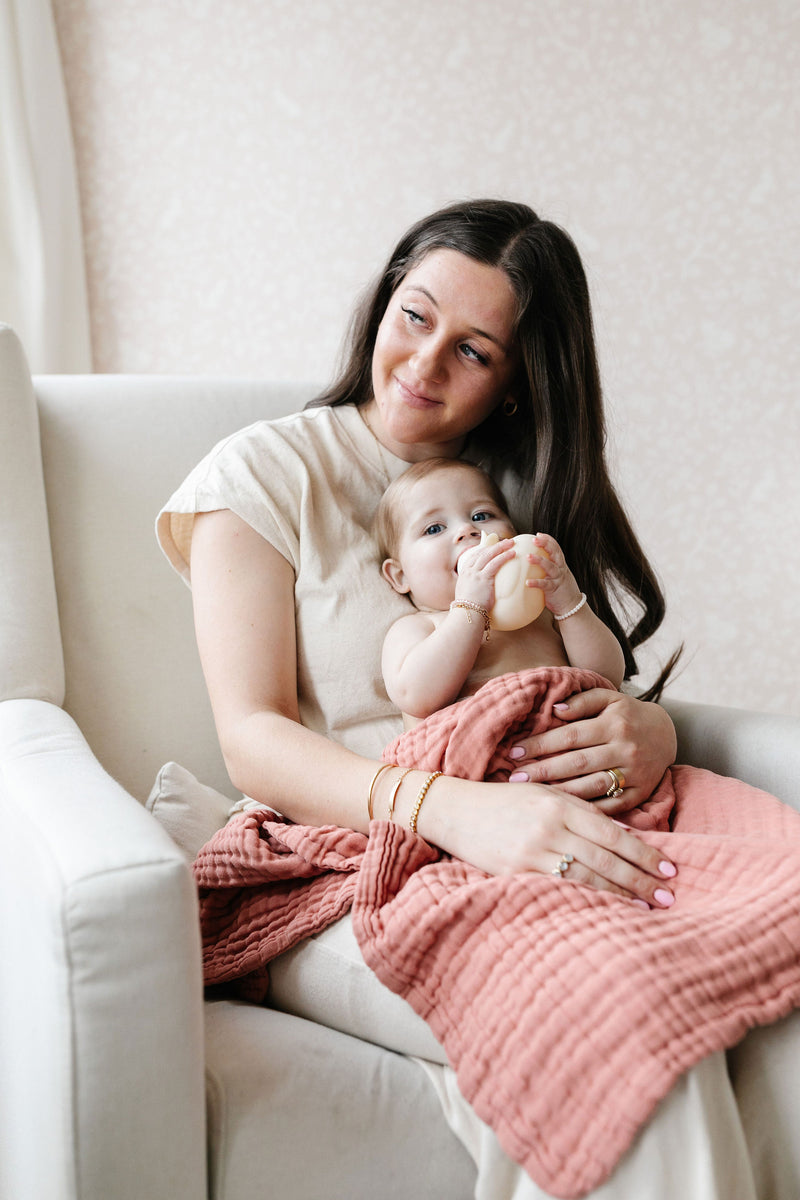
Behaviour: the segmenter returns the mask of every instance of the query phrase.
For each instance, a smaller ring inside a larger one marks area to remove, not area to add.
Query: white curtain
[[[86,280],[76,173],[71,130],[53,15],[50,0],[0,0],[0,321],[14,326],[24,345],[33,373],[72,373],[92,371]]]

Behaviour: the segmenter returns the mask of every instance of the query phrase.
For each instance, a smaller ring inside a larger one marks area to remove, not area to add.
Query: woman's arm
[[[242,520],[225,510],[196,517],[191,556],[192,580],[198,646],[225,761],[234,785],[252,798],[272,806],[294,821],[318,825],[330,823],[368,831],[367,796],[379,762],[365,759],[302,726],[299,721],[294,606],[294,576],[289,562]],[[661,854],[586,803],[555,788],[479,783],[445,777],[436,780],[419,814],[418,833],[444,850],[493,874],[528,870],[550,872],[564,853],[574,855],[568,878],[661,906],[657,893],[672,872],[660,869]],[[404,779],[396,798],[395,819],[406,826],[427,773],[414,770]],[[374,789],[375,817],[386,818],[390,795],[400,771],[384,770]]]

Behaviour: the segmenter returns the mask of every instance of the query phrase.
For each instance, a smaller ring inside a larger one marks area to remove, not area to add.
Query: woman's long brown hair
[[[378,328],[394,291],[411,268],[433,249],[452,248],[479,262],[504,270],[519,303],[516,331],[522,362],[513,390],[517,412],[507,417],[501,404],[473,434],[486,457],[482,463],[491,473],[513,471],[519,482],[518,505],[530,515],[529,529],[549,532],[559,542],[594,611],[615,634],[625,653],[626,678],[638,673],[634,651],[658,629],[665,615],[664,594],[613,487],[606,462],[606,429],[588,286],[578,251],[569,235],[556,224],[540,219],[527,205],[495,200],[476,200],[450,206],[416,223],[399,242],[381,276],[366,295],[356,312],[342,371],[332,386],[311,404],[317,405],[364,404],[372,398],[372,359]],[[682,651],[678,648],[642,699],[658,699]]]

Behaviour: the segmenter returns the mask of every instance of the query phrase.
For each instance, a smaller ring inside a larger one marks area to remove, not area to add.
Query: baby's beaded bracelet
[[[573,608],[562,614],[552,614],[555,621],[560,622],[565,620],[577,614],[587,603],[587,596],[585,593],[581,593],[581,597],[578,603]]]

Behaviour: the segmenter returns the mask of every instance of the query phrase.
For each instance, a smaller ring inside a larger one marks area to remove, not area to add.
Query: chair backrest
[[[180,762],[204,782],[233,795],[221,758],[194,641],[190,592],[169,565],[155,541],[154,523],[157,512],[195,463],[221,438],[253,421],[295,411],[314,394],[314,387],[229,379],[110,376],[47,376],[34,378],[39,415],[44,476],[66,678],[65,707],[76,720],[104,767],[141,801],[146,798],[160,765],[169,760]]]

